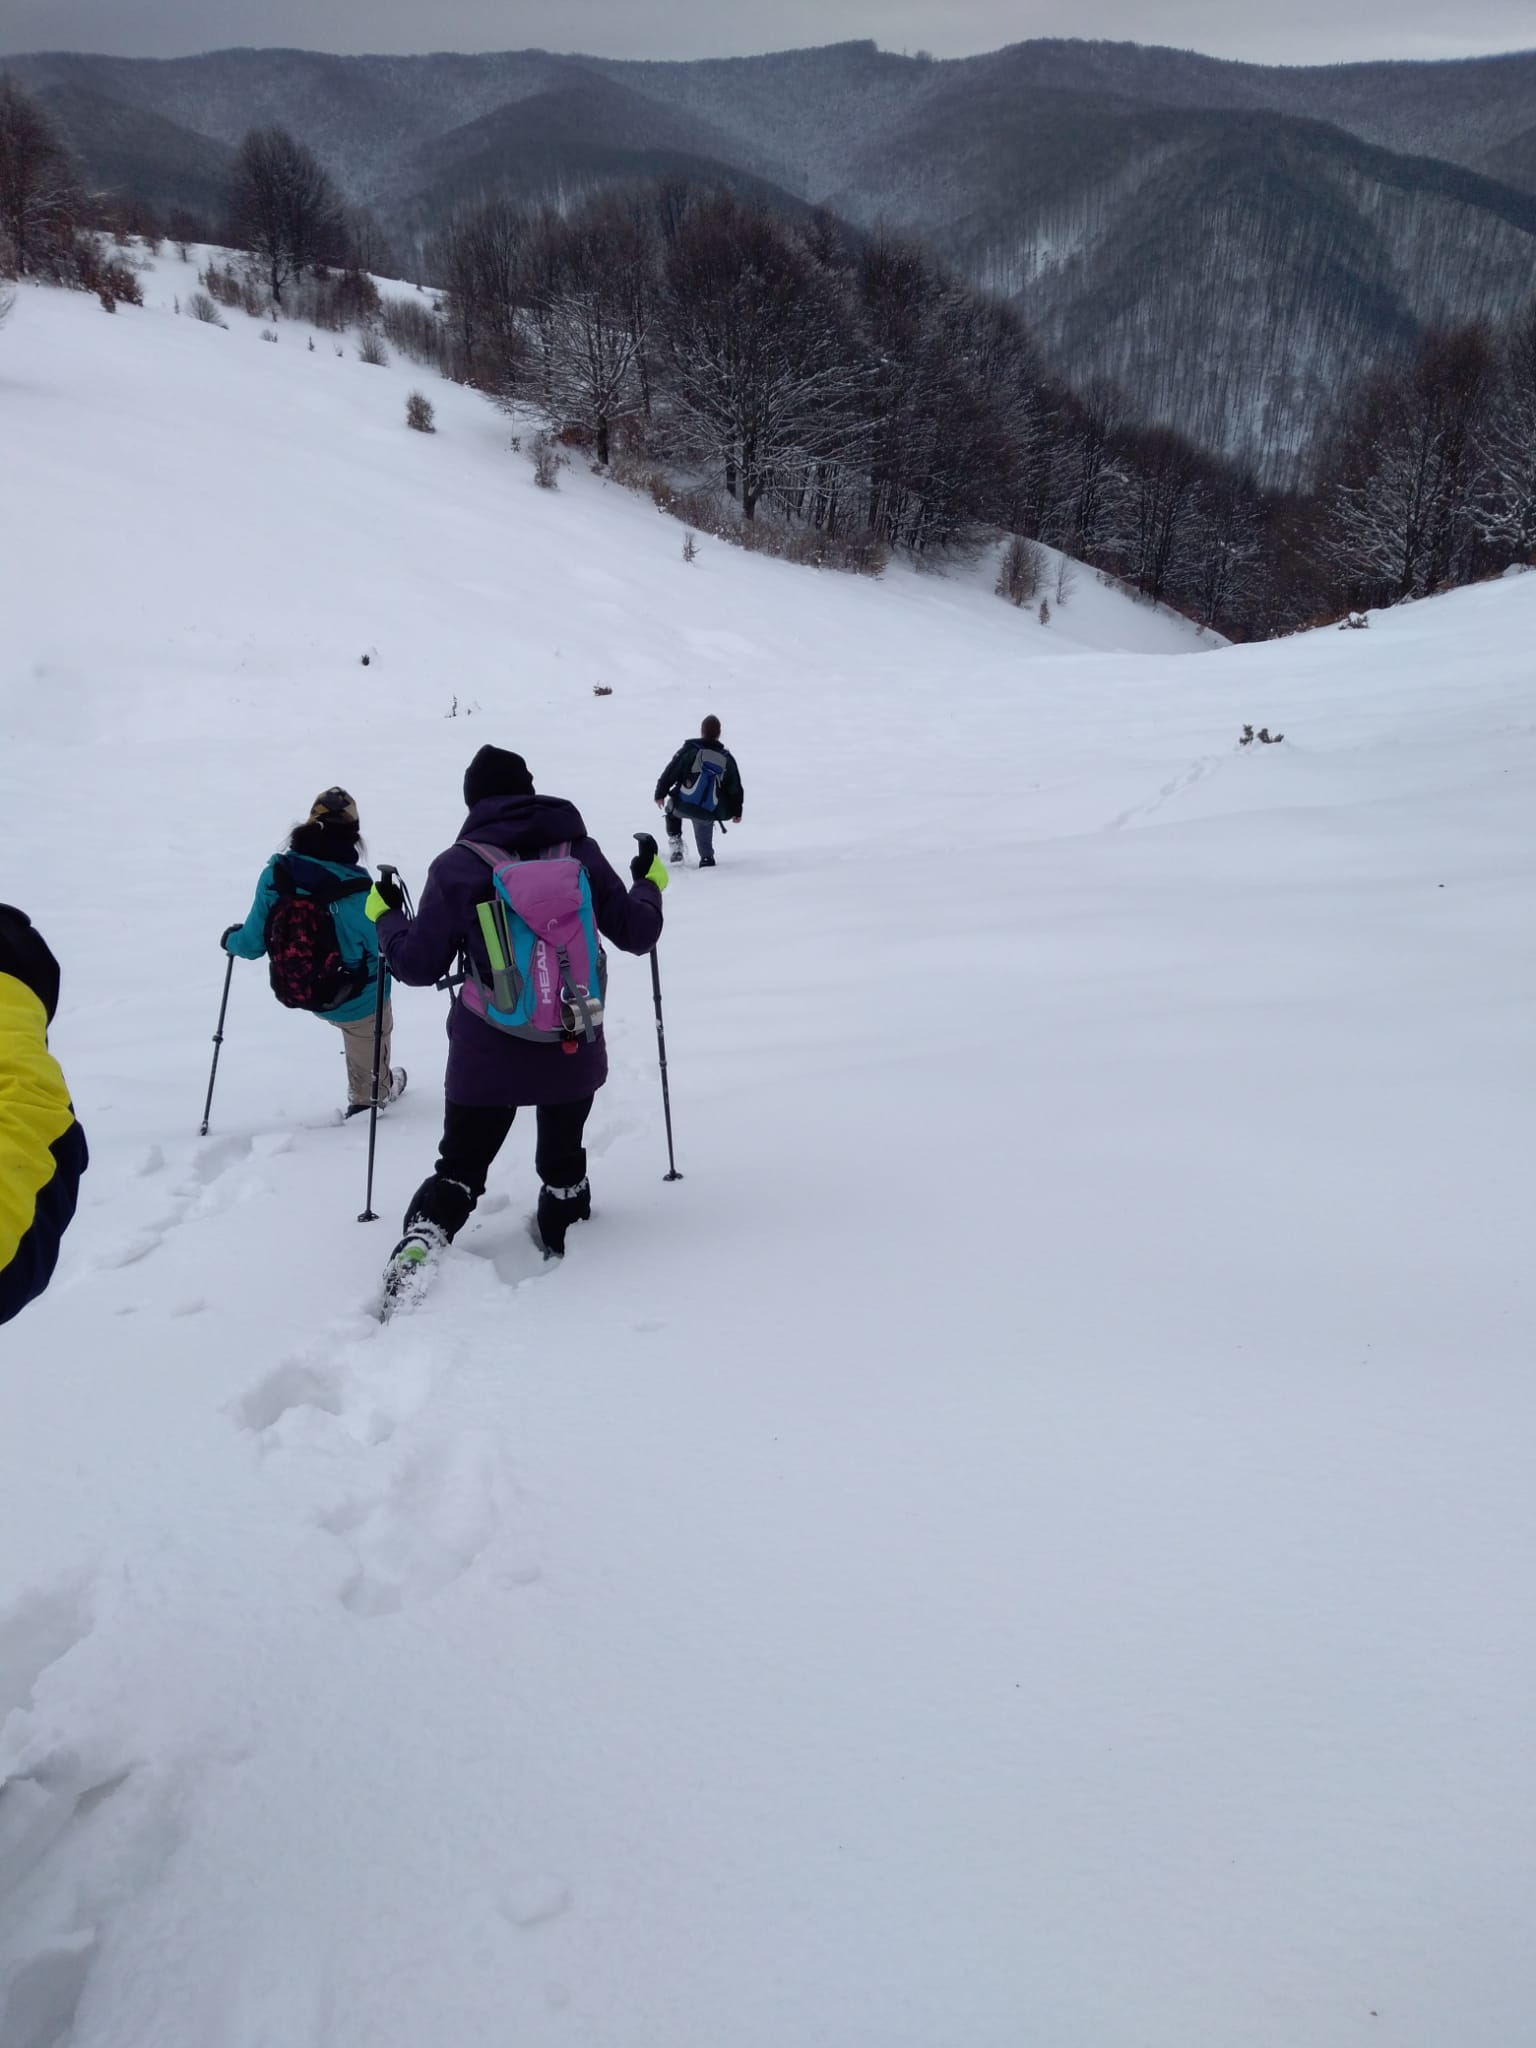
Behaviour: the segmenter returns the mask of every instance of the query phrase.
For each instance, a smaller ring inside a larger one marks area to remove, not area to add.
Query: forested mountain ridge
[[[10,59],[7,68],[44,96],[98,183],[180,203],[214,188],[222,156],[250,126],[278,121],[315,149],[351,199],[372,205],[397,240],[417,248],[459,203],[497,188],[533,198],[659,173],[728,181],[790,203],[826,205],[856,226],[917,232],[973,280],[1012,297],[1066,376],[1115,380],[1141,415],[1176,426],[1284,483],[1324,419],[1340,377],[1448,319],[1508,316],[1536,279],[1536,52],[1455,62],[1292,68],[1250,66],[1133,44],[1040,40],[953,62],[892,55],[865,41],[746,59],[644,64],[525,52],[478,56],[343,58],[294,51],[235,51],[161,62],[64,55]]]

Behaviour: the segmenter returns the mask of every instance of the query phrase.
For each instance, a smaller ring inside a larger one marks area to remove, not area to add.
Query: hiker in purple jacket
[[[568,1226],[591,1215],[583,1132],[596,1092],[608,1075],[601,1025],[593,1034],[545,1044],[510,1035],[474,1013],[462,990],[449,1009],[444,1130],[436,1168],[412,1198],[391,1264],[418,1264],[460,1231],[485,1189],[487,1174],[521,1106],[537,1112],[538,1231],[548,1252],[562,1254]],[[626,889],[570,802],[536,794],[526,762],[517,754],[485,745],[470,764],[462,786],[468,814],[457,841],[433,861],[413,919],[404,914],[398,884],[381,882],[368,904],[390,972],[405,985],[432,985],[447,974],[462,953],[483,981],[492,974],[478,911],[493,895],[492,868],[466,841],[531,860],[553,847],[566,847],[586,871],[596,929],[623,951],[643,956],[657,944],[663,923],[660,889],[667,877],[651,843],[631,865],[632,883]]]

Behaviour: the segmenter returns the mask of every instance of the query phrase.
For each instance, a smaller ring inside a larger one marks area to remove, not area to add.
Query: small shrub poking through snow
[[[441,324],[428,309],[414,301],[390,299],[381,302],[380,319],[382,334],[398,353],[402,353],[421,363],[441,367],[444,357],[444,332]]]
[[[187,304],[187,310],[193,319],[202,323],[222,327],[226,324],[221,317],[215,302],[206,291],[198,290],[190,295]]]
[[[271,327],[262,328],[259,338],[264,342],[276,344],[279,339],[278,334]]]
[[[552,437],[546,432],[540,432],[534,439],[530,451],[535,483],[541,488],[553,490],[558,487],[558,475],[563,459]]]
[[[361,362],[375,366],[387,366],[389,361],[388,353],[380,336],[369,330],[364,332],[359,342],[358,353]]]
[[[682,557],[685,563],[693,563],[697,557],[698,551],[697,539],[693,532],[689,531],[685,533],[682,548]]]
[[[434,409],[430,401],[420,392],[412,391],[407,397],[405,404],[405,416],[407,427],[423,433],[435,432],[435,420]]]
[[[1044,558],[1036,544],[1016,534],[1010,540],[1002,555],[994,593],[1020,608],[1039,591]]]

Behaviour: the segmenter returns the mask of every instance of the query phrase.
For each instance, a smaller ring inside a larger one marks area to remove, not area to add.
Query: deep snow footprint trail
[[[357,1322],[335,1324],[315,1343],[316,1358],[291,1360],[253,1388],[237,1411],[269,1467],[281,1472],[315,1526],[334,1540],[347,1563],[336,1583],[336,1595],[353,1614],[376,1618],[430,1600],[472,1566],[503,1527],[511,1487],[504,1456],[493,1433],[466,1427],[461,1415],[436,1412],[434,1402],[457,1359],[457,1346],[426,1324],[407,1331],[402,1320],[386,1334]]]
[[[421,1297],[380,1326],[370,1300],[366,1312],[332,1319],[238,1399],[234,1418],[256,1441],[265,1467],[282,1475],[316,1527],[334,1539],[349,1562],[337,1595],[354,1615],[377,1618],[429,1601],[471,1568],[504,1528],[512,1491],[507,1456],[494,1427],[467,1421],[454,1389],[478,1352],[492,1355],[498,1372],[516,1375],[526,1355],[521,1312],[532,1284],[556,1282],[565,1262],[546,1258],[508,1192],[492,1188],[453,1247],[438,1255]],[[630,1137],[649,1135],[647,1117],[622,1113],[597,1118],[587,1149],[595,1161]],[[537,1575],[514,1543],[509,1583],[528,1584]],[[581,1226],[579,1250],[594,1245],[591,1226]],[[515,1150],[504,1169],[519,1172]]]
[[[1161,786],[1155,795],[1145,802],[1129,807],[1110,819],[1105,830],[1118,831],[1145,823],[1155,817],[1187,791],[1218,773],[1227,760],[1225,754],[1210,754],[1199,757]]]
[[[0,1621],[0,2041],[8,2048],[54,2048],[69,2038],[101,1944],[140,1888],[161,1879],[178,1841],[176,1777],[146,1761],[134,1739],[90,1702],[69,1701],[69,1666],[93,1635],[96,1586],[83,1580],[20,1600]]]

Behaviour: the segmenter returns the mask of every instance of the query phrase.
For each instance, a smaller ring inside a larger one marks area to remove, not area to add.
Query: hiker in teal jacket
[[[306,822],[293,830],[286,849],[269,860],[258,882],[250,911],[242,925],[229,927],[220,942],[228,953],[253,961],[267,954],[267,923],[280,898],[279,869],[299,896],[328,896],[340,885],[351,889],[330,903],[331,915],[342,965],[361,977],[359,987],[333,1006],[312,1012],[341,1029],[347,1069],[349,1117],[369,1109],[372,1095],[373,1037],[379,967],[377,933],[364,908],[371,877],[359,861],[359,820],[355,802],[346,791],[334,787],[317,798]],[[406,1085],[405,1070],[391,1068],[392,1007],[386,970],[380,1073],[380,1101],[397,1099]]]

